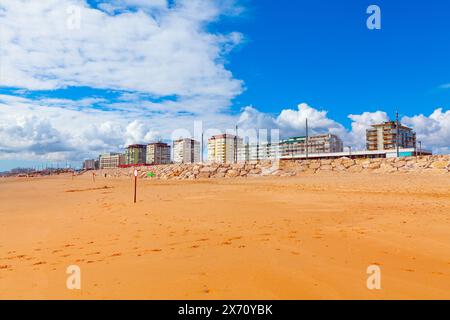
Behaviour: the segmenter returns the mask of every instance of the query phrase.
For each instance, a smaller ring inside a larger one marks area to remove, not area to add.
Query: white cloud
[[[357,115],[352,114],[348,116],[352,121],[351,125],[351,129],[348,133],[344,135],[346,141],[345,143],[357,149],[364,149],[366,145],[366,130],[373,124],[381,123],[389,120],[389,119],[386,113],[382,111],[377,111],[375,112],[365,112],[361,114]]]
[[[94,157],[103,152],[114,151],[122,151],[126,145],[137,143],[148,143],[157,140],[170,138],[173,131],[182,128],[194,133],[194,121],[203,120],[205,129],[210,128],[232,128],[235,122],[235,117],[222,113],[206,113],[200,117],[191,114],[174,116],[170,113],[149,113],[139,108],[123,111],[113,107],[113,111],[106,111],[85,107],[86,100],[48,99],[45,105],[42,100],[35,100],[6,95],[0,95],[0,159],[10,159],[25,158],[31,160],[49,159],[77,161],[90,157]],[[109,109],[108,104],[104,106]]]
[[[245,107],[238,120],[238,125],[244,129],[251,128],[257,128],[272,129],[276,128],[280,130],[281,138],[301,135],[305,135],[306,118],[308,118],[309,134],[315,134],[331,132],[331,133],[340,134],[345,130],[343,126],[337,122],[327,117],[327,111],[316,109],[304,103],[298,105],[297,110],[289,109],[283,109],[277,117],[259,111],[253,107]]]
[[[450,110],[443,112],[442,108],[438,108],[433,113],[428,116],[421,115],[423,114],[410,117],[403,117],[401,122],[414,128],[417,134],[417,139],[421,141],[425,148],[432,148],[435,152],[444,153],[450,153]]]
[[[210,32],[206,26],[225,14],[234,15],[243,12],[234,0],[176,0],[169,3],[165,0],[130,0],[96,1],[97,7],[92,7],[84,0],[1,0],[0,5],[1,36],[0,41],[0,86],[18,88],[14,95],[0,94],[0,158],[79,160],[107,151],[121,151],[126,144],[151,142],[159,138],[169,138],[175,129],[186,129],[192,132],[194,120],[203,120],[204,128],[231,129],[237,122],[242,129],[261,128],[280,128],[282,137],[304,135],[305,118],[309,119],[310,134],[330,132],[340,135],[345,143],[359,149],[365,147],[365,131],[371,124],[387,120],[387,113],[380,111],[348,116],[352,121],[350,130],[328,116],[327,111],[302,103],[295,109],[285,109],[276,115],[264,113],[253,107],[245,107],[240,115],[229,115],[231,100],[243,91],[243,82],[234,78],[226,66],[227,53],[244,40],[241,33],[218,34]],[[418,115],[404,117],[402,121],[416,130],[425,147],[433,148],[435,152],[447,152],[450,139],[450,112],[437,109],[430,116]],[[36,90],[53,90],[69,86],[81,86],[118,91],[119,98],[112,101],[105,98],[87,97],[76,100],[48,97],[31,99],[25,98],[26,94]],[[68,29],[67,24],[69,16],[66,8],[77,5],[81,11],[80,29]],[[104,109],[92,108],[93,104]]]
[[[127,11],[112,15],[91,7],[84,0],[2,0],[0,4],[2,33],[0,50],[1,62],[1,72],[0,77],[2,85],[33,90],[49,90],[74,86],[86,86],[95,88],[124,90],[141,92],[157,97],[174,96],[184,98],[200,97],[211,102],[210,108],[228,107],[231,99],[242,92],[244,86],[224,66],[225,54],[242,40],[240,33],[218,34],[207,32],[205,24],[215,20],[221,14],[220,1],[198,0],[178,0],[174,6],[169,8],[164,1],[157,0],[147,1],[113,1],[110,5],[133,5],[147,10]],[[70,17],[67,11],[71,4],[78,6],[81,11],[80,29],[68,29],[67,22]],[[219,100],[223,105],[214,105]]]
[[[0,159],[26,158],[27,159],[61,160],[79,161],[85,158],[97,156],[100,152],[115,151],[122,151],[127,144],[151,142],[160,139],[169,139],[175,130],[183,129],[193,133],[194,121],[203,120],[203,129],[232,129],[236,123],[243,129],[280,129],[282,137],[304,135],[304,118],[308,117],[311,134],[332,132],[340,136],[346,145],[350,145],[357,149],[363,149],[365,145],[365,130],[372,124],[388,120],[386,113],[381,111],[367,112],[357,115],[348,115],[352,121],[351,129],[347,130],[342,124],[328,117],[327,112],[302,103],[296,110],[290,109],[283,110],[277,115],[271,115],[260,111],[253,107],[245,107],[240,114],[234,116],[223,113],[208,113],[201,117],[194,115],[173,116],[169,113],[147,114],[139,108],[126,111],[104,111],[82,107],[87,103],[83,100],[49,100],[46,106],[42,100],[35,100],[0,94]],[[443,112],[442,109],[436,109],[430,116],[418,115],[403,118],[401,122],[414,128],[423,144],[423,148],[432,148],[434,152],[448,152],[448,141],[450,141],[450,111]]]
[[[361,150],[365,149],[366,143],[366,131],[372,124],[381,123],[390,119],[384,111],[369,112],[365,112],[361,114],[351,114],[348,116],[352,121],[350,129],[346,129],[343,125],[329,118],[326,111],[317,109],[303,103],[298,106],[298,110],[286,109],[282,110],[278,116],[273,116],[259,111],[253,107],[248,107],[244,108],[239,118],[238,123],[243,129],[254,128],[268,128],[266,129],[278,128],[282,138],[305,134],[305,121],[307,117],[310,130],[310,134],[329,133],[336,134],[341,137],[345,145],[349,145],[356,149]],[[436,153],[450,153],[449,143],[450,139],[450,110],[443,112],[441,108],[434,111],[430,116],[417,115],[400,119],[402,123],[409,126],[415,130],[417,134],[417,139],[421,141],[424,148],[432,149]]]

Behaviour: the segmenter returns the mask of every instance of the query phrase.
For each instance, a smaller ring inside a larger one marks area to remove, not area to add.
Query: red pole
[[[134,203],[136,203],[137,185],[137,170],[135,170],[134,173]]]

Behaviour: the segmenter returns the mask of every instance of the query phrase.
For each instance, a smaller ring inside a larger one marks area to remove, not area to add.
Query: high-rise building
[[[196,163],[200,162],[200,143],[196,140],[185,138],[187,139],[181,139],[174,141],[173,147],[173,151],[174,155],[173,155],[175,163]]]
[[[99,168],[102,169],[113,169],[125,164],[125,156],[124,154],[116,153],[106,153],[99,156]]]
[[[146,164],[146,157],[147,145],[135,144],[131,145],[126,148],[125,157],[125,161],[126,165],[142,165]]]
[[[148,164],[169,164],[171,161],[170,152],[171,154],[171,148],[168,144],[160,142],[156,142],[158,143],[152,143],[148,145],[147,146],[146,160]]]
[[[279,148],[280,156],[285,157],[294,156],[307,153],[312,154],[330,153],[343,152],[343,143],[341,139],[337,136],[333,134],[324,134],[322,135],[309,136],[308,139],[304,136],[300,137],[295,137],[284,140],[280,142]],[[308,140],[308,143],[305,141]]]
[[[86,170],[93,170],[97,169],[96,164],[96,160],[94,159],[88,159],[83,162],[83,169]]]
[[[372,125],[370,129],[367,129],[366,134],[366,142],[367,150],[371,151],[376,150],[385,150],[396,149],[397,145],[397,125],[396,121],[390,121],[380,124]],[[399,124],[398,129],[399,135],[398,140],[399,148],[414,148],[416,145],[416,133],[410,128]]]
[[[264,160],[275,159],[279,158],[278,151],[277,153],[278,147],[278,143],[269,143],[265,142],[257,144],[255,143],[250,144],[246,144],[238,150],[238,161],[253,161]]]
[[[219,135],[213,136],[208,140],[208,162],[225,163],[232,163],[238,160],[237,158],[238,152],[242,147],[243,139],[230,134],[223,134]]]

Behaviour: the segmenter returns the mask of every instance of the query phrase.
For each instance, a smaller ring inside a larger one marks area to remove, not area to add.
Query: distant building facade
[[[264,143],[257,144],[246,144],[239,149],[238,154],[238,161],[251,161],[266,160],[279,158],[278,150],[279,146],[278,144]]]
[[[208,140],[208,161],[218,163],[232,163],[237,160],[238,150],[242,149],[243,143],[242,138],[229,134],[223,134],[219,135],[213,136]]]
[[[124,154],[116,153],[106,153],[99,156],[99,168],[102,169],[113,169],[125,164],[125,156]]]
[[[146,160],[147,164],[170,164],[171,160],[171,149],[170,145],[160,142],[156,142],[158,143],[152,143],[146,146]]]
[[[200,142],[193,139],[180,139],[173,142],[173,159],[175,163],[196,163],[200,162]]]
[[[125,157],[125,164],[128,165],[135,165],[146,164],[147,145],[135,144],[131,145],[126,148]]]
[[[97,163],[95,159],[88,159],[83,162],[83,169],[86,170],[96,170],[97,168]]]
[[[389,150],[397,148],[397,125],[396,121],[390,121],[380,124],[372,125],[370,129],[367,129],[366,134],[366,146],[368,151],[381,150]],[[399,134],[398,140],[399,148],[415,148],[416,144],[416,133],[410,128],[399,124],[398,128]]]
[[[321,135],[309,136],[308,139],[304,136],[300,137],[295,137],[284,140],[280,142],[279,147],[279,152],[281,157],[286,157],[309,153],[310,154],[335,153],[343,151],[343,143],[341,139],[337,136],[333,134],[325,134]]]

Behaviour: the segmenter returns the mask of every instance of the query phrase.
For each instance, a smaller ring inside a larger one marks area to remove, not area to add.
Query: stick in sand
[[[136,203],[137,186],[137,180],[138,172],[135,168],[134,173],[134,203]]]

